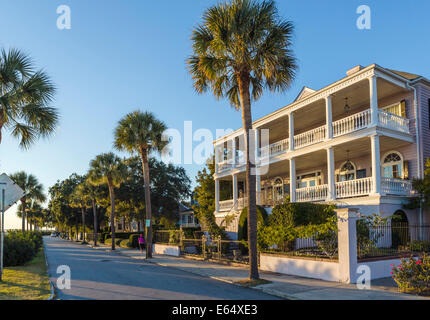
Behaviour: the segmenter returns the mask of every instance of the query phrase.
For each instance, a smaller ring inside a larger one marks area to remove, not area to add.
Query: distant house
[[[198,220],[195,216],[195,214],[193,210],[184,205],[180,203],[179,206],[179,221],[178,223],[180,227],[187,228],[195,228],[200,227],[199,221]]]

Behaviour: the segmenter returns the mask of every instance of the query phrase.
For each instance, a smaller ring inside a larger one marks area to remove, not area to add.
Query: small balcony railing
[[[379,125],[383,127],[402,132],[406,133],[410,133],[409,125],[410,121],[410,120],[383,110],[379,110]]]
[[[218,172],[220,172],[228,170],[232,168],[233,168],[233,164],[229,161],[225,160],[225,161],[218,163]]]
[[[295,149],[298,149],[311,145],[324,141],[326,138],[326,131],[327,127],[326,126],[322,126],[320,127],[312,130],[298,135],[294,137],[294,145]]]
[[[246,207],[247,203],[247,197],[242,197],[244,198],[239,198],[237,201],[236,206],[235,206],[234,200],[230,200],[220,201],[219,204],[220,212],[228,212],[234,210],[235,208],[240,211],[241,210]]]
[[[382,193],[388,194],[397,195],[407,196],[411,194],[412,190],[412,185],[411,181],[407,180],[388,178],[383,177],[382,179],[381,177],[381,189]]]
[[[333,122],[333,137],[337,137],[353,132],[369,127],[368,126],[371,122],[371,114],[370,110],[365,110],[365,111],[355,114],[337,121]]]
[[[336,184],[336,197],[339,199],[352,197],[369,195],[372,191],[372,177],[342,182]]]
[[[287,152],[289,148],[289,139],[285,139],[283,140],[275,143],[265,147],[261,148],[260,153],[260,157],[263,158],[272,157],[277,155],[282,154]]]
[[[296,201],[299,202],[323,201],[327,199],[328,193],[328,185],[319,185],[319,186],[297,189],[296,192]]]

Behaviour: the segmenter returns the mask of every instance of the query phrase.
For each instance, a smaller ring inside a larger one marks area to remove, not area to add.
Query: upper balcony
[[[370,127],[371,123],[371,110],[369,109],[363,111],[341,119],[332,123],[333,138],[344,136]],[[410,120],[380,108],[378,112],[378,121],[377,126],[401,133],[410,134]],[[294,136],[294,150],[297,150],[326,141],[328,136],[328,126],[322,126]],[[273,143],[268,146],[259,149],[259,154],[260,158],[273,158],[286,153],[290,151],[290,139],[287,138]],[[218,173],[225,171],[230,170],[234,167],[240,167],[245,165],[245,159],[243,153],[237,152],[235,161],[224,160],[218,164]],[[396,105],[392,105],[388,107],[393,107]]]
[[[329,145],[357,139],[364,135],[371,135],[376,129],[380,133],[410,142],[414,142],[415,124],[409,119],[415,119],[413,105],[413,95],[407,86],[396,79],[391,81],[385,77],[371,73],[358,74],[356,79],[348,77],[313,94],[301,98],[290,105],[256,121],[253,125],[257,133],[257,140],[251,139],[250,147],[258,156],[260,160],[264,159],[266,165],[285,157],[290,158],[305,153],[313,152],[320,147],[326,149]],[[235,168],[243,172],[245,163],[244,152],[245,152],[243,131],[239,130],[234,133],[215,141],[215,153],[217,168],[215,173],[224,175]],[[346,78],[350,81],[343,82]]]

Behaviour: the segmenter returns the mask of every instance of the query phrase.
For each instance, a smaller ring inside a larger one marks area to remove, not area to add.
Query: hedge
[[[4,265],[7,267],[15,266],[19,266],[24,264],[28,262],[35,257],[41,248],[43,244],[43,237],[41,232],[31,231],[24,232],[20,231],[10,231],[5,235],[4,240]]]
[[[238,240],[248,240],[247,231],[248,224],[247,222],[248,214],[248,210],[246,206],[242,211],[242,212],[239,219],[238,226]],[[262,225],[264,225],[268,215],[267,214],[266,210],[262,207],[261,206],[257,206],[257,224]]]

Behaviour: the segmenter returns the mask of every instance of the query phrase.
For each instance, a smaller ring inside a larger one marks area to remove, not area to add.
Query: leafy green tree
[[[98,156],[90,162],[90,170],[88,176],[90,182],[95,185],[107,184],[108,185],[111,208],[110,213],[110,219],[112,238],[112,250],[115,250],[115,187],[119,187],[122,182],[126,179],[127,170],[120,158],[113,153],[106,153]]]
[[[212,237],[216,237],[220,236],[225,238],[225,233],[216,223],[214,214],[215,210],[215,184],[213,178],[215,171],[214,160],[212,156],[206,163],[206,167],[199,171],[196,178],[197,185],[195,188],[193,193],[196,204],[192,207],[198,219],[201,223],[204,230],[208,232]],[[223,193],[223,189],[221,185],[220,192]]]
[[[20,213],[22,220],[22,231],[25,231],[26,207],[27,208],[28,201],[32,201],[44,202],[47,198],[43,192],[43,185],[39,183],[38,179],[32,174],[28,174],[23,171],[21,171],[10,175],[11,179],[24,191],[24,195],[21,199],[21,213]]]
[[[85,220],[87,205],[87,198],[86,191],[83,184],[86,178],[82,176],[78,176],[79,183],[74,190],[70,197],[70,206],[74,208],[77,208],[81,210],[82,223],[83,231],[83,243],[86,243],[85,233],[86,231],[85,224],[86,226],[86,218]]]
[[[249,212],[248,225],[248,237],[250,253],[250,279],[258,279],[257,248],[256,187],[256,178],[254,174],[256,157],[250,145],[250,135],[252,127],[251,100],[258,100],[262,95],[265,87],[274,92],[287,90],[294,78],[297,67],[295,58],[291,49],[291,41],[294,28],[292,22],[280,20],[274,1],[270,0],[261,2],[250,0],[234,0],[210,7],[203,15],[203,23],[194,29],[192,36],[192,42],[194,54],[188,59],[188,66],[193,78],[195,90],[200,94],[210,89],[217,98],[226,97],[237,110],[241,109],[246,151],[246,180]]]
[[[30,58],[20,51],[16,49],[11,49],[7,51],[3,49],[0,54],[0,144],[2,140],[2,133],[3,129],[10,131],[11,135],[16,138],[20,139],[20,147],[26,149],[40,137],[46,137],[53,133],[58,123],[58,113],[56,109],[47,105],[53,100],[55,92],[55,88],[47,74],[40,70],[35,72],[33,64]]]
[[[159,120],[151,112],[144,112],[136,111],[126,115],[119,123],[115,131],[115,138],[114,145],[117,150],[126,151],[132,154],[136,153],[140,156],[142,163],[145,191],[145,196],[146,218],[150,223],[147,233],[147,242],[146,254],[147,258],[152,258],[152,217],[151,196],[150,187],[151,183],[150,176],[150,171],[148,163],[148,157],[153,152],[161,153],[166,146],[168,142],[163,141],[162,137],[164,132],[167,128],[165,124]]]
[[[78,227],[79,221],[80,210],[71,206],[71,199],[77,187],[82,181],[82,177],[75,173],[63,181],[59,181],[49,189],[50,201],[48,205],[48,209],[52,217],[51,219],[55,221],[57,225],[61,229],[65,228],[69,230],[70,239],[72,237],[72,227],[75,226],[76,236],[77,237],[79,229]]]

